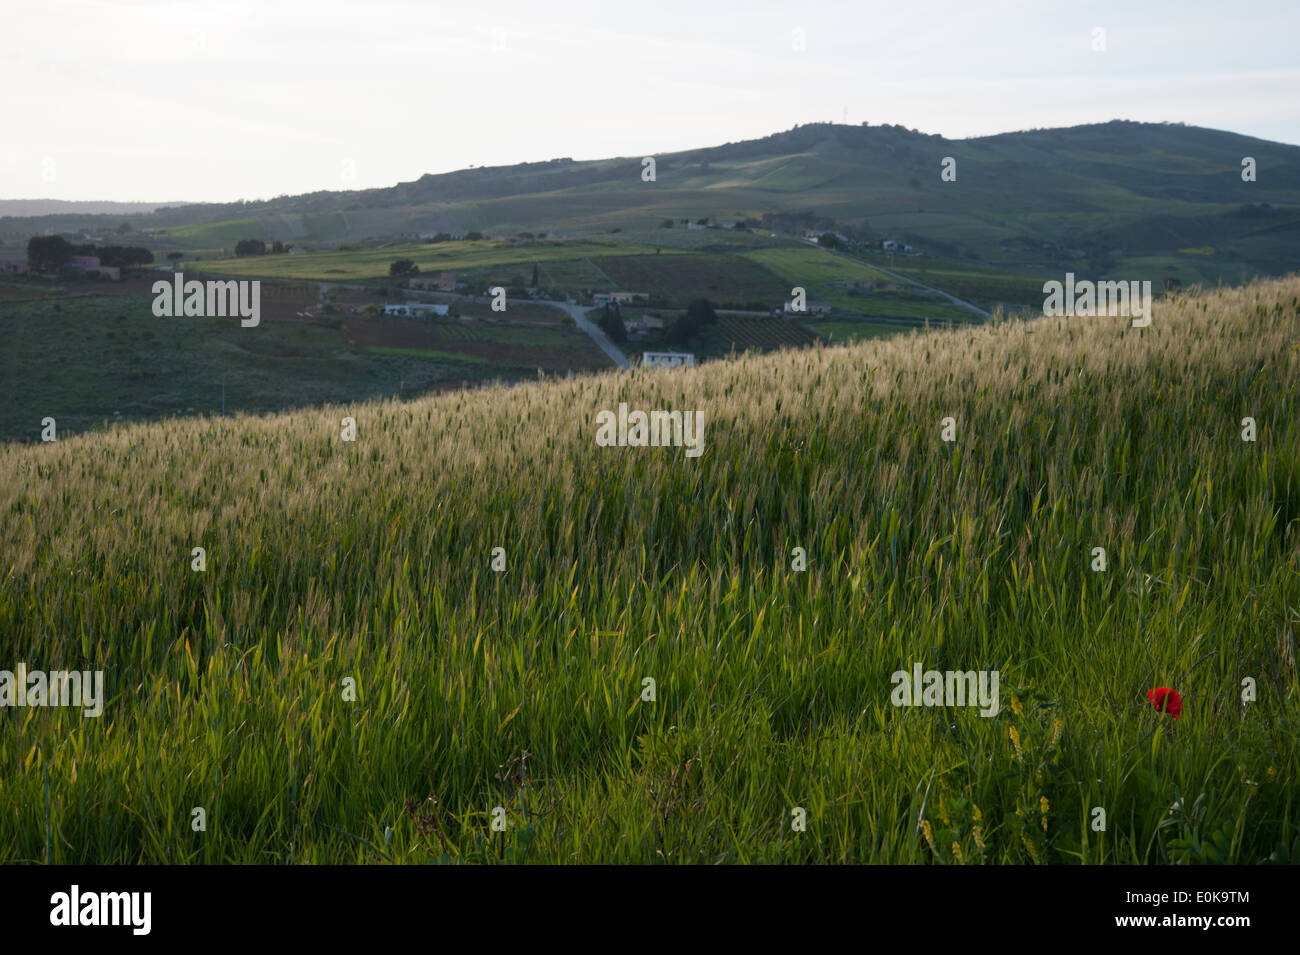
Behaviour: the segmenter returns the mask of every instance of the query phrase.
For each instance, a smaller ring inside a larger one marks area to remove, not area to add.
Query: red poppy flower
[[[1181,717],[1181,698],[1177,691],[1166,687],[1160,687],[1148,691],[1148,697],[1156,711],[1168,713],[1176,719]]]

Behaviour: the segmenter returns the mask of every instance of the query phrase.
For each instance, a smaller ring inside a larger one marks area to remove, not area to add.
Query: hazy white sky
[[[1063,0],[843,0],[470,0],[0,0],[0,198],[220,201],[317,190],[386,186],[431,172],[561,157],[638,156],[753,138],[811,121],[895,123],[952,137],[1111,120],[1182,121],[1300,145],[1300,1],[1067,2]],[[1096,28],[1104,30],[1105,51],[1092,50]]]

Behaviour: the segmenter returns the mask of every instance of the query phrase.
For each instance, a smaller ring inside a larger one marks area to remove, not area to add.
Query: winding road
[[[536,304],[545,304],[565,310],[574,320],[578,327],[588,334],[596,344],[604,351],[606,355],[622,369],[627,369],[631,368],[631,363],[627,357],[605,334],[602,330],[587,319],[585,315],[586,309],[582,306],[572,305],[551,301],[537,300]]]

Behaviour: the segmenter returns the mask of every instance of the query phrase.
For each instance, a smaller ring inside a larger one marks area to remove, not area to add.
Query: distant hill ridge
[[[0,217],[23,217],[50,216],[63,214],[86,215],[127,215],[141,213],[150,213],[160,208],[179,205],[175,202],[142,202],[84,201],[49,199],[0,199]]]
[[[1172,254],[1183,248],[1213,248],[1248,269],[1276,274],[1298,266],[1294,250],[1300,237],[1300,147],[1194,126],[1116,121],[1101,124],[1011,132],[956,141],[895,126],[804,125],[758,139],[657,155],[655,182],[641,181],[641,156],[579,161],[566,158],[433,174],[385,188],[340,192],[326,191],[247,202],[174,206],[131,218],[141,230],[222,223],[219,233],[199,231],[191,244],[233,246],[230,236],[326,243],[442,232],[545,230],[578,233],[659,229],[666,219],[763,220],[836,227],[918,243],[933,253],[963,257],[1001,251],[1030,264],[1037,249],[1049,249],[1057,262],[1072,249],[1094,260]],[[0,233],[11,236],[43,229],[104,228],[82,215],[0,221]],[[956,181],[940,180],[941,163],[947,156],[956,161]],[[1256,181],[1242,181],[1243,158],[1255,160]],[[184,233],[170,240],[185,248]]]

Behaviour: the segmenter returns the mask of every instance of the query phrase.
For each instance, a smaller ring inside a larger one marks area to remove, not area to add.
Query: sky
[[[890,123],[955,138],[1120,119],[1181,122],[1300,145],[1300,2],[982,0],[836,0],[306,0],[0,0],[0,198],[142,201],[231,201],[314,191],[379,187],[462,168],[558,158],[638,157],[760,137],[807,122]]]

